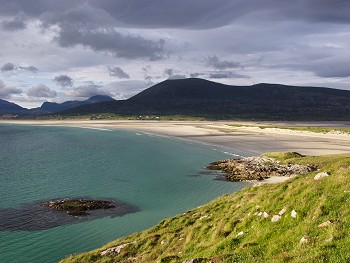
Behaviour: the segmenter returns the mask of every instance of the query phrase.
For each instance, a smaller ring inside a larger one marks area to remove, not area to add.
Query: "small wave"
[[[113,130],[105,128],[95,127],[80,126],[69,126],[72,127],[87,129],[97,130],[106,131],[113,131]]]

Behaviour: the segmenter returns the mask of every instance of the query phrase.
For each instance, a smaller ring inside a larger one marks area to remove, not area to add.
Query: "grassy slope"
[[[96,250],[67,258],[62,262],[132,262],[124,260],[128,258],[134,258],[136,262],[182,262],[183,260],[201,257],[210,259],[215,258],[217,262],[350,262],[350,211],[349,207],[350,187],[350,154],[331,155],[312,157],[296,157],[292,155],[271,153],[267,155],[282,159],[286,162],[318,165],[322,171],[329,171],[332,175],[317,181],[312,178],[317,172],[298,176],[281,184],[250,187],[236,193],[223,196],[202,207],[191,210],[170,219],[166,219],[151,229],[122,238]],[[124,248],[119,255],[99,257],[98,253],[110,247],[119,245],[131,241],[138,242]],[[287,211],[278,222],[271,222],[271,217],[285,207]],[[328,220],[334,220],[331,226],[319,229],[318,225]],[[259,211],[267,211],[271,216],[265,219],[256,215]],[[309,243],[301,245],[299,240],[303,237],[308,237]],[[291,218],[291,209],[297,210],[297,218]],[[236,236],[241,231],[245,233],[241,236]]]

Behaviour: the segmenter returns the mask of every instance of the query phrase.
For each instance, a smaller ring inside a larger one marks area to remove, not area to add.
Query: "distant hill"
[[[35,110],[39,110],[48,113],[54,113],[62,111],[76,107],[83,105],[96,103],[108,101],[114,101],[114,99],[108,96],[104,95],[97,95],[95,96],[89,98],[89,99],[82,101],[68,101],[61,103],[48,102],[44,102],[41,107],[35,109]]]
[[[0,99],[0,114],[11,114],[20,115],[24,115],[28,114],[28,109],[22,107],[14,103],[9,102],[5,100]]]
[[[63,112],[62,114],[69,115],[104,113],[114,113],[128,115],[181,115],[198,116],[219,119],[235,118],[250,119],[293,120],[350,120],[350,91],[316,87],[304,87],[262,83],[250,86],[230,86],[201,79],[191,78],[187,79],[167,80],[153,86],[126,100],[120,101],[112,101],[80,106]]]
[[[43,115],[60,112],[66,110],[83,105],[92,104],[102,102],[111,101],[115,101],[114,99],[108,96],[104,95],[97,95],[83,101],[68,101],[61,103],[48,102],[44,102],[41,107],[30,109],[24,108],[14,103],[9,102],[5,100],[0,99],[0,115],[8,114],[24,116],[30,116],[30,115],[34,116]]]

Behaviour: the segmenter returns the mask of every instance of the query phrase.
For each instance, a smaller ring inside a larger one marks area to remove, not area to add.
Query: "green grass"
[[[270,153],[265,155],[275,157],[286,163],[294,163],[315,165],[322,171],[328,171],[331,175],[320,180],[312,179],[320,171],[298,176],[281,184],[253,187],[248,187],[236,193],[225,195],[204,206],[188,211],[183,214],[164,220],[152,228],[117,240],[103,247],[90,252],[71,256],[61,262],[133,262],[163,262],[177,262],[200,257],[210,259],[215,258],[216,262],[350,262],[350,256],[350,154],[344,154],[317,156],[302,156],[296,153]],[[107,248],[134,241],[138,242],[123,249],[119,255],[99,257],[99,253]],[[271,217],[285,207],[287,211],[278,222],[271,222]],[[325,228],[319,228],[318,225],[331,219],[333,224]],[[309,243],[301,245],[299,240],[303,237],[308,237]],[[269,218],[265,219],[256,213],[265,212],[270,214]],[[293,209],[297,211],[297,218],[293,218],[289,215]],[[245,232],[242,236],[236,235],[241,231]]]

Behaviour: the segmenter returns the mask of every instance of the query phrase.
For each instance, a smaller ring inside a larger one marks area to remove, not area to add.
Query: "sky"
[[[0,0],[0,99],[4,99],[28,108],[40,106],[44,101],[61,102],[69,100],[83,100],[95,95],[108,95],[116,99],[126,99],[151,86],[167,79],[196,77],[232,85],[250,85],[258,83],[278,83],[291,85],[318,86],[350,90],[350,0],[296,0],[292,1],[270,0],[62,0]]]

